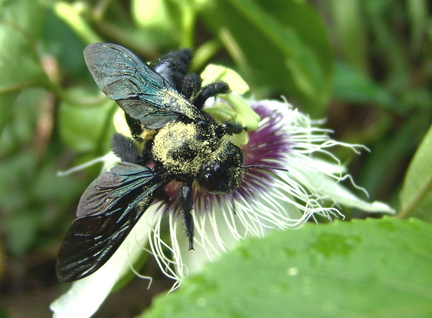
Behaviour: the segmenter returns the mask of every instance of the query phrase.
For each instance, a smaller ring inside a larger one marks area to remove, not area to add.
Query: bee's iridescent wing
[[[81,197],[77,211],[77,219],[71,224],[60,248],[56,269],[59,280],[65,282],[76,280],[87,276],[99,269],[113,254],[118,248],[141,216],[153,201],[158,192],[166,183],[161,175],[150,168],[126,162],[121,162],[109,171],[103,173],[91,183]]]
[[[139,120],[147,129],[158,129],[163,127],[170,122],[180,120],[195,120],[200,117],[200,112],[181,94],[164,78],[130,51],[123,47],[115,44],[105,43],[95,43],[86,47],[84,51],[84,57],[87,65],[96,83],[103,92],[110,98],[116,101],[125,112],[134,119]]]

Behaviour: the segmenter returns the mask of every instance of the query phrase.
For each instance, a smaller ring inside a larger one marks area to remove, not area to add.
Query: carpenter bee
[[[188,69],[193,53],[188,49],[172,52],[149,66],[130,51],[119,45],[106,43],[96,43],[84,48],[85,61],[98,87],[111,99],[115,100],[124,112],[134,140],[144,143],[142,152],[138,151],[133,140],[120,134],[113,135],[112,150],[122,161],[114,167],[96,178],[83,193],[77,208],[77,217],[69,227],[59,251],[56,270],[60,281],[68,282],[83,278],[98,270],[115,252],[142,215],[154,200],[164,196],[164,187],[173,180],[183,183],[179,197],[190,251],[193,248],[194,227],[191,212],[193,207],[192,186],[193,181],[209,193],[231,193],[241,184],[244,170],[242,150],[223,137],[227,135],[237,134],[245,130],[239,123],[219,123],[201,109],[207,99],[229,90],[228,84],[217,82],[202,87],[199,77],[195,74],[188,74]]]

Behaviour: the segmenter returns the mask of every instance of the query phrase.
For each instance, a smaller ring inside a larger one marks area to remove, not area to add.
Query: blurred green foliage
[[[54,259],[57,247],[68,223],[72,219],[77,200],[88,183],[98,172],[99,166],[65,178],[56,176],[55,172],[107,153],[113,129],[112,116],[117,107],[100,93],[86,70],[81,51],[89,43],[99,41],[114,42],[127,47],[146,60],[153,60],[163,53],[181,47],[191,47],[197,50],[193,67],[198,72],[209,62],[227,65],[237,70],[248,83],[255,98],[278,98],[282,95],[313,118],[328,118],[328,126],[335,130],[338,140],[365,144],[372,152],[352,161],[351,169],[358,183],[369,191],[371,198],[391,201],[394,207],[402,206],[404,218],[412,213],[425,220],[431,220],[432,182],[430,134],[406,175],[410,160],[432,123],[432,19],[430,5],[427,0],[384,1],[366,0],[325,1],[263,0],[141,0],[119,1],[113,0],[81,1],[27,0],[0,0],[0,162],[0,247],[9,259],[25,260],[28,253],[37,251]],[[4,260],[0,265],[0,273],[8,272]],[[397,198],[405,181],[400,203]],[[353,159],[340,153],[347,161]]]

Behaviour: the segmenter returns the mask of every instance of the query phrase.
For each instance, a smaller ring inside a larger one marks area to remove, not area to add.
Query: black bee
[[[222,137],[244,131],[241,125],[230,123],[219,124],[209,115],[201,110],[207,98],[229,91],[228,85],[219,81],[203,87],[197,74],[187,74],[192,55],[191,50],[180,50],[169,54],[150,66],[144,63],[130,51],[118,45],[106,43],[90,44],[84,51],[85,61],[97,85],[110,98],[116,101],[125,113],[131,132],[135,139],[143,142],[143,151],[139,153],[132,139],[119,134],[114,135],[112,143],[113,152],[121,159],[120,163],[94,180],[82,195],[76,212],[77,216],[67,232],[60,249],[56,269],[59,280],[66,282],[86,277],[97,270],[112,256],[142,215],[154,200],[164,196],[163,188],[173,180],[183,183],[179,196],[190,249],[193,249],[194,226],[191,211],[193,207],[192,186],[193,181],[209,193],[231,193],[241,184],[244,170],[242,150]]]

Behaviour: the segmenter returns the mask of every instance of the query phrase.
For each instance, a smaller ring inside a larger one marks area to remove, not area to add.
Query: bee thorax
[[[157,162],[161,163],[164,168],[178,175],[182,175],[195,176],[199,170],[212,154],[217,147],[219,140],[215,137],[214,132],[204,132],[192,123],[175,122],[169,124],[158,132],[154,138],[152,150],[153,159]]]

